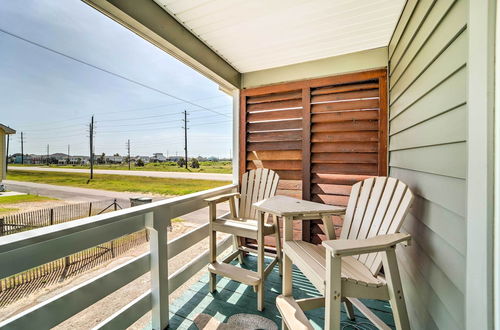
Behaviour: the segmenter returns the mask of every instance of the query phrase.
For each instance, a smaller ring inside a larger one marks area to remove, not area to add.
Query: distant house
[[[24,160],[24,164],[44,164],[48,161],[46,161],[46,156],[39,155],[33,154],[28,154],[30,155],[25,155]]]
[[[15,134],[16,132],[15,130],[7,126],[0,124],[0,178],[0,183],[6,176],[6,170],[7,148],[7,136],[11,134]]]
[[[177,162],[180,158],[183,158],[180,156],[169,156],[167,159],[167,161]]]
[[[163,162],[167,161],[167,158],[162,154],[164,153],[155,153],[154,153],[152,158],[151,156],[151,162]]]
[[[124,161],[124,157],[120,156],[106,156],[105,158],[105,162],[109,164],[120,164]]]
[[[152,159],[148,156],[137,156],[133,159],[137,162],[140,159],[145,164],[149,163],[151,160]]]
[[[69,162],[69,164],[76,165],[81,163],[82,159],[79,157],[70,157]]]
[[[68,155],[63,153],[55,153],[50,155],[49,154],[50,158],[54,159],[58,161],[62,160],[67,161]]]

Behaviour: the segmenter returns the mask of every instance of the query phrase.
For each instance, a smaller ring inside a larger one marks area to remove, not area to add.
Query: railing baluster
[[[167,230],[170,220],[170,208],[156,209],[154,215],[151,213],[145,215],[145,224],[150,234],[150,253],[151,275],[151,283],[152,323],[152,328],[156,330],[164,329],[168,326],[169,316],[169,308],[168,271]]]

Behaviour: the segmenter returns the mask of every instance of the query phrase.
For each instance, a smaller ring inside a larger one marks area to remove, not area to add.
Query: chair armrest
[[[238,198],[240,197],[240,193],[236,192],[233,193],[225,194],[209,198],[205,199],[205,201],[209,203],[216,204],[221,203],[227,201],[232,198]]]
[[[338,216],[343,218],[344,217],[346,213],[347,207],[337,205],[333,205],[333,206],[342,207],[344,208],[341,213],[335,214],[335,216]]]
[[[396,233],[394,234],[381,235],[366,239],[342,239],[323,241],[322,244],[333,256],[348,256],[383,251],[395,246],[396,244],[410,241],[411,235],[404,233]]]

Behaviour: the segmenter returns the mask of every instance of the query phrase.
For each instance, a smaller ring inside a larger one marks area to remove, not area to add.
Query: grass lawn
[[[41,202],[43,201],[56,200],[53,198],[43,196],[33,195],[13,195],[15,196],[10,196],[0,197],[0,205],[7,204],[27,203],[32,202]]]
[[[6,213],[10,213],[16,211],[20,210],[17,208],[4,208],[0,207],[0,215],[2,215]]]
[[[108,190],[112,191],[154,193],[166,195],[182,195],[213,188],[228,184],[231,182],[202,180],[145,177],[95,174],[93,180],[87,184],[89,174],[80,173],[46,172],[26,171],[10,171],[7,179],[12,180],[68,186]]]
[[[200,168],[196,169],[190,168],[187,170],[183,167],[179,167],[176,163],[172,162],[158,163],[149,163],[142,167],[137,167],[132,164],[131,166],[131,170],[148,171],[182,172],[205,173],[221,173],[228,174],[232,173],[232,163],[228,161],[223,161],[215,162],[205,161],[200,163]],[[99,165],[95,164],[94,169],[128,170],[128,165],[114,164]],[[50,165],[51,168],[65,168],[86,169],[90,166],[73,165]],[[9,164],[9,166],[14,166],[18,167],[27,166],[48,167],[45,165],[31,165]]]

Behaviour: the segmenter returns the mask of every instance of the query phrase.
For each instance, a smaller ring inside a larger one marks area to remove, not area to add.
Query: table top
[[[279,216],[286,216],[309,215],[313,214],[324,215],[330,214],[333,215],[340,215],[345,213],[345,207],[327,205],[315,202],[307,201],[285,196],[278,195],[253,204],[257,210],[270,213]]]

